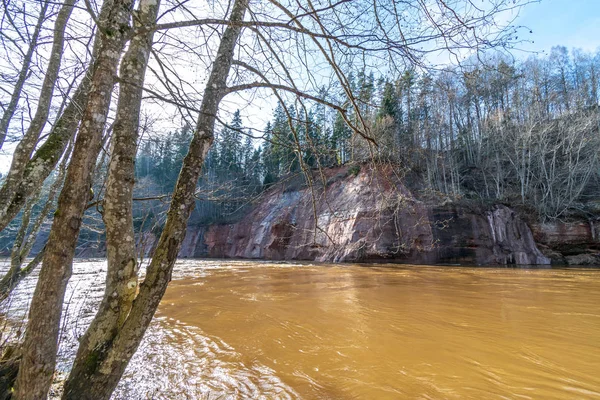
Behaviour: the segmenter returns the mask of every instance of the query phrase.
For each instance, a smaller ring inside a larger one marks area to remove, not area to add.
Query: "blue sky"
[[[535,41],[530,44],[524,43],[520,47],[529,51],[544,51],[548,53],[552,46],[561,45],[571,48],[580,48],[587,51],[596,51],[600,46],[600,0],[543,0],[539,3],[531,4],[522,9],[519,16],[515,22],[516,25],[524,25],[533,30],[532,34],[528,33],[522,37]],[[519,58],[519,53],[514,54]]]

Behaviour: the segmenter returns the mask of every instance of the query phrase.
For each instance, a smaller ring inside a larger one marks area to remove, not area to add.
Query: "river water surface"
[[[167,399],[291,398],[318,399],[553,399],[579,398],[600,399],[600,269],[525,269],[368,265],[299,265],[213,260],[179,262],[175,274],[147,335],[114,396],[118,399],[154,398]],[[69,294],[70,306],[65,315],[60,368],[68,370],[76,338],[82,332],[102,292],[99,284],[104,262],[77,263]],[[12,306],[12,316],[25,307],[18,301],[33,289],[33,281],[19,289]]]

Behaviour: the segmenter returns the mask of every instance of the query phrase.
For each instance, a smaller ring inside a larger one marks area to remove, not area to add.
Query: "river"
[[[141,347],[130,364],[114,399],[227,399],[231,398],[266,399],[392,399],[409,398],[432,399],[531,399],[600,398],[600,269],[538,269],[377,265],[280,264],[261,262],[211,260],[184,260],[177,264],[173,279]],[[77,337],[83,332],[102,293],[103,260],[77,262],[67,295],[69,303],[64,317],[59,368],[64,376],[69,367]],[[7,314],[13,323],[24,316],[35,281],[34,276],[17,289]]]

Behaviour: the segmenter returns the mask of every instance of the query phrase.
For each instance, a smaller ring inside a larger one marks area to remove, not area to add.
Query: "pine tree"
[[[273,149],[274,155],[278,160],[279,166],[279,170],[277,176],[282,176],[300,169],[295,150],[297,146],[290,124],[297,118],[294,107],[287,107],[288,116],[284,109],[284,105],[278,104],[275,110],[274,119],[272,127],[272,132],[274,145]]]
[[[276,156],[273,140],[273,129],[271,123],[268,121],[265,131],[265,139],[262,147],[261,156],[261,160],[263,172],[263,186],[268,187],[277,181],[279,170],[279,161]]]
[[[234,114],[233,118],[230,124],[221,131],[221,141],[219,159],[220,157],[220,168],[223,172],[233,174],[237,177],[242,171],[243,166],[242,151],[242,141],[241,136],[242,126],[242,122],[239,109]]]

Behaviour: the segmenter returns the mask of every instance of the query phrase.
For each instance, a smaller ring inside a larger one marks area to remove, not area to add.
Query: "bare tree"
[[[64,34],[76,0],[67,0],[62,6],[58,14],[54,27],[54,36],[52,49],[39,96],[36,112],[26,132],[14,151],[11,167],[5,180],[5,184],[0,192],[0,204],[7,204],[10,198],[15,193],[11,190],[16,187],[15,183],[21,180],[24,173],[27,163],[39,140],[41,134],[47,122],[50,110],[53,95],[56,83],[59,75],[63,52],[64,44]]]
[[[25,165],[20,179],[5,180],[0,189],[0,195],[5,201],[0,204],[0,230],[5,228],[19,213],[29,197],[34,196],[52,172],[63,155],[70,140],[74,137],[80,122],[83,110],[86,104],[90,86],[90,78],[86,76],[77,88],[73,96],[68,102],[62,113],[55,122],[45,141],[39,147]]]
[[[47,120],[54,90],[58,80],[65,43],[64,35],[75,1],[69,1],[62,6],[55,22],[53,45],[47,69],[49,74],[45,76],[35,117],[31,122],[23,138],[14,151],[11,167],[0,188],[0,230],[4,229],[17,215],[28,198],[34,197],[46,179],[54,169],[61,158],[69,142],[76,132],[89,89],[89,76],[84,76],[70,101],[66,95],[60,107],[62,111],[52,126],[49,134],[42,139],[41,135]],[[77,76],[70,82],[67,92],[76,85]]]
[[[140,286],[140,291],[127,317],[102,357],[98,357],[98,362],[91,374],[87,376],[71,375],[65,389],[65,398],[83,398],[108,399],[116,386],[130,359],[139,345],[170,280],[171,272],[180,246],[185,234],[187,220],[195,204],[194,193],[204,157],[212,143],[215,118],[220,101],[225,94],[226,82],[233,59],[233,53],[242,28],[236,23],[242,20],[247,7],[247,0],[237,0],[234,4],[230,18],[231,25],[224,31],[207,85],[205,95],[200,110],[200,114],[193,139],[183,165],[171,204],[166,225],[160,238],[158,246],[147,270],[146,277]],[[79,359],[75,362],[83,363],[85,359]],[[98,349],[92,349],[97,354]]]
[[[27,50],[23,57],[23,61],[15,83],[8,103],[3,109],[3,114],[0,123],[0,148],[1,150],[5,141],[10,123],[17,108],[27,78],[30,74],[30,69],[32,58],[37,47],[41,29],[46,17],[49,5],[49,0],[42,3],[38,18],[31,36]],[[4,10],[6,17],[5,21],[18,32],[20,27],[15,26],[14,18],[11,18],[7,2],[3,2]],[[6,35],[2,35],[3,41],[7,40]]]
[[[131,14],[132,2],[127,0],[115,0],[104,3],[98,19],[99,26],[100,44],[91,79],[91,88],[65,179],[65,184],[59,196],[58,205],[47,244],[38,282],[30,310],[28,323],[23,345],[23,355],[15,388],[15,399],[39,399],[47,396],[54,370],[60,319],[66,286],[71,274],[73,257],[84,211],[89,198],[93,170],[99,153],[118,63],[125,43]]]
[[[135,160],[137,149],[140,111],[142,100],[144,78],[149,57],[153,42],[153,32],[133,36],[121,63],[120,72],[120,87],[116,118],[113,129],[112,152],[108,168],[108,177],[103,204],[103,218],[106,228],[107,261],[108,266],[105,293],[96,316],[81,340],[77,355],[70,375],[65,385],[65,398],[108,398],[112,390],[107,395],[101,392],[106,386],[106,371],[99,369],[117,334],[122,327],[129,313],[138,288],[137,276],[138,268],[135,245],[135,233],[133,223],[133,197],[135,166]],[[154,25],[158,14],[160,2],[155,0],[141,0],[134,19],[133,29],[137,29]]]
[[[40,264],[44,254],[44,250],[40,251],[27,265],[25,268],[22,267],[26,259],[30,254],[40,231],[49,214],[55,207],[55,200],[64,180],[68,158],[70,151],[68,150],[63,158],[57,174],[49,188],[46,199],[42,202],[41,209],[34,221],[30,224],[33,208],[39,200],[39,196],[28,201],[23,213],[21,220],[21,225],[15,238],[12,249],[10,258],[11,264],[9,269],[0,282],[0,302],[9,296],[12,290]]]

